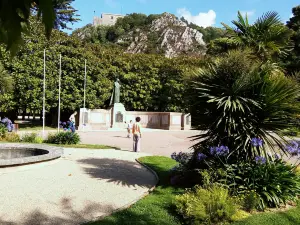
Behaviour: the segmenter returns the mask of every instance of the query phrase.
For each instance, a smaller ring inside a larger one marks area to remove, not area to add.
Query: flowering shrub
[[[288,152],[293,156],[298,156],[300,153],[300,147],[298,143],[299,142],[293,141],[292,141],[286,146],[287,152]]]
[[[280,159],[266,163],[262,163],[261,160],[257,163],[243,163],[228,165],[225,166],[226,173],[226,177],[219,178],[219,182],[225,184],[229,187],[232,194],[238,196],[253,190],[259,198],[258,208],[262,210],[268,207],[278,207],[282,204],[285,204],[289,200],[295,200],[300,193],[300,178],[296,172],[296,167],[288,164]]]
[[[226,146],[222,146],[224,145],[217,147],[211,147],[210,150],[210,154],[213,156],[225,156],[229,154],[229,148]]]
[[[252,138],[251,141],[252,146],[257,147],[262,147],[264,143],[262,139],[258,138]]]
[[[60,120],[60,128],[61,128],[65,131],[70,131],[75,132],[75,128],[74,123],[70,122],[72,121],[62,122]]]
[[[265,164],[266,162],[266,158],[265,157],[257,156],[255,158],[255,162],[258,164]]]
[[[245,196],[245,205],[248,211],[257,201],[256,207],[262,211],[267,207],[278,207],[289,200],[293,200],[296,196],[300,194],[300,178],[296,172],[296,166],[289,165],[281,159],[280,155],[276,153],[277,154],[262,156],[258,155],[252,158],[234,163],[226,161],[231,154],[229,147],[224,145],[213,146],[195,154],[192,160],[190,155],[186,155],[185,153],[173,154],[172,158],[179,162],[179,168],[182,163],[189,166],[189,171],[193,170],[195,163],[197,168],[204,168],[198,171],[198,184],[205,185],[213,183],[219,183],[227,186],[230,193],[234,196]],[[300,146],[298,142],[292,141],[286,147],[287,151],[293,156],[300,156]],[[251,139],[252,148],[259,149],[264,147],[264,143],[262,139],[256,137]],[[248,193],[255,193],[255,200],[252,195],[249,198]],[[193,161],[194,165],[188,163]]]
[[[1,122],[6,128],[8,132],[12,132],[13,128],[13,125],[11,120],[6,117],[4,117],[1,121]]]

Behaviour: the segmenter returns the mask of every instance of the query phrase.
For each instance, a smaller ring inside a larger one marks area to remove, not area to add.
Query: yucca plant
[[[205,130],[206,132],[195,137],[198,142],[194,147],[197,152],[202,152],[208,150],[210,146],[226,145],[230,150],[229,158],[236,160],[253,159],[257,156],[261,156],[268,157],[269,153],[275,150],[277,145],[284,152],[286,151],[284,145],[284,140],[279,131],[294,126],[290,121],[299,113],[300,106],[297,100],[299,96],[299,88],[296,82],[291,79],[284,76],[280,69],[274,64],[268,63],[262,64],[253,60],[247,52],[239,52],[235,51],[229,53],[225,56],[217,59],[213,62],[208,64],[204,69],[200,70],[195,82],[192,85],[192,89],[190,93],[191,110],[193,118],[193,122],[197,129]],[[263,148],[253,148],[251,145],[251,138],[258,137],[262,139],[265,144]]]

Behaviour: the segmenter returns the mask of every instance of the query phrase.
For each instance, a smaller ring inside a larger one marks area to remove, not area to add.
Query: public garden
[[[292,9],[293,14],[285,25],[276,12],[266,12],[250,24],[248,15],[240,12],[232,24],[223,24],[223,28],[204,28],[180,19],[190,28],[206,33],[206,54],[201,56],[183,55],[171,58],[151,52],[135,54],[124,53],[124,49],[109,42],[134,27],[142,28],[156,20],[158,15],[131,14],[117,20],[116,24],[110,27],[101,27],[91,31],[87,29],[83,39],[78,37],[80,29],[69,35],[61,31],[70,22],[76,22],[76,11],[69,1],[61,2],[48,0],[44,1],[20,1],[17,5],[0,3],[0,113],[2,120],[0,127],[0,224],[14,225],[55,224],[126,224],[175,225],[179,224],[286,225],[300,224],[300,208],[299,204],[300,188],[300,141],[298,137],[300,108],[299,70],[300,66],[300,5]],[[142,123],[141,152],[133,152],[133,139],[127,137],[126,123],[132,115],[142,115],[150,120]],[[95,110],[96,114],[86,114],[86,109]],[[191,115],[191,121],[186,120],[186,115]],[[159,124],[158,129],[151,129],[155,124]],[[184,129],[187,124],[191,125],[191,129]]]

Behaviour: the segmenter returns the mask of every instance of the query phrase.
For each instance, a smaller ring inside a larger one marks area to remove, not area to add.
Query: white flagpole
[[[45,65],[46,57],[46,49],[44,49],[44,73],[43,88],[43,137],[45,137],[45,94],[46,84],[45,80],[46,76],[46,63]]]
[[[85,116],[86,108],[85,110],[86,105],[85,107],[86,103],[86,74],[87,76],[86,67],[86,59],[85,61],[85,69],[84,84],[84,105],[83,120],[83,132],[84,130],[85,125],[84,127]]]
[[[58,102],[58,133],[60,130],[60,112],[61,96],[61,75],[62,71],[61,66],[61,53],[60,56],[60,62],[59,77],[59,87]]]

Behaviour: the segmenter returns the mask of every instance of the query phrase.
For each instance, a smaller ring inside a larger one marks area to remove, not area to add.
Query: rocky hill
[[[168,13],[164,13],[150,24],[141,28],[136,28],[125,34],[121,36],[117,39],[117,43],[122,45],[126,47],[126,52],[129,53],[161,53],[168,57],[174,57],[182,54],[187,55],[201,55],[205,54],[206,49],[204,40],[203,39],[203,34],[196,30],[191,28],[184,22],[180,20],[173,15]]]
[[[169,58],[183,55],[200,56],[206,54],[206,43],[221,36],[224,32],[219,28],[212,27],[204,28],[200,27],[194,24],[190,24],[183,18],[179,19],[174,15],[169,13],[165,13],[157,15],[149,15],[135,13],[127,15],[123,18],[119,18],[114,26],[94,26],[90,24],[82,28],[76,30],[71,34],[82,39],[83,41],[102,44],[114,45],[123,48],[124,52],[131,53],[153,53],[162,54]]]

